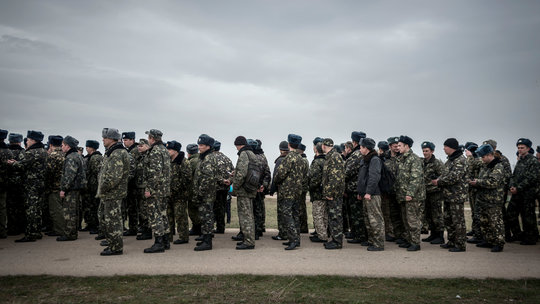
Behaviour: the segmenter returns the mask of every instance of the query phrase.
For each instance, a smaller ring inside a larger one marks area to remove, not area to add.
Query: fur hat
[[[316,137],[313,141],[313,145],[317,145],[317,143],[321,143],[323,140],[324,139],[320,137]]]
[[[387,141],[389,145],[396,144],[399,142],[399,137],[389,137],[387,140]]]
[[[7,130],[0,129],[0,140],[5,140],[7,138],[8,132]]]
[[[436,150],[435,149],[435,144],[431,142],[427,141],[425,141],[421,144],[421,148],[423,148],[421,149],[428,148],[432,151]]]
[[[354,141],[359,143],[363,138],[366,138],[366,133],[362,132],[354,131],[351,134],[351,139]]]
[[[214,151],[220,151],[221,145],[221,143],[219,141],[215,140],[213,147]]]
[[[288,137],[288,142],[291,146],[292,147],[296,149],[300,144],[302,140],[302,137],[298,135],[294,134],[289,134]]]
[[[289,151],[288,142],[286,141],[282,141],[281,143],[280,141],[279,147],[280,151]]]
[[[102,136],[103,138],[107,138],[115,140],[119,140],[121,139],[121,135],[118,130],[119,129],[111,128],[104,128],[102,131]]]
[[[166,145],[166,148],[169,149],[176,150],[174,151],[180,152],[182,146],[181,143],[178,142],[174,140],[172,141],[168,141]]]
[[[532,143],[529,139],[525,138],[521,138],[517,141],[516,146],[521,144],[524,145],[525,145],[530,148],[532,147]]]
[[[79,143],[79,141],[73,137],[69,135],[67,135],[63,140],[63,142],[67,145],[72,148],[77,148]]]
[[[61,146],[61,145],[63,141],[64,140],[62,136],[58,135],[51,135],[48,137],[48,141],[49,145],[55,146],[57,147]]]
[[[99,142],[95,140],[87,140],[85,146],[88,147],[92,148],[96,150],[99,149]]]
[[[145,134],[149,135],[151,137],[157,140],[161,140],[163,133],[162,131],[155,129],[150,129],[150,130],[145,132]]]
[[[248,145],[248,141],[247,140],[244,136],[239,136],[235,139],[234,144],[236,146],[243,146]]]
[[[413,139],[405,135],[401,135],[399,138],[398,142],[401,142],[408,145],[410,149],[411,148],[412,148],[414,142]]]
[[[128,139],[135,140],[136,134],[135,136],[135,132],[123,132],[122,135],[122,139]]]
[[[186,148],[187,153],[193,155],[193,154],[197,154],[198,152],[198,146],[195,144],[188,144]]]
[[[8,137],[8,141],[11,143],[21,143],[23,140],[23,136],[20,134],[14,133],[10,133]]]
[[[492,146],[488,144],[484,144],[476,149],[475,153],[480,157],[484,156],[490,153],[493,153],[494,151],[494,150]]]
[[[366,148],[371,151],[372,150],[374,150],[375,146],[375,141],[373,139],[369,138],[365,137],[367,138],[363,138],[360,142],[359,145]]]
[[[206,145],[212,147],[213,147],[215,141],[214,138],[213,138],[206,134],[199,135],[198,142],[196,143]]]
[[[299,150],[304,151],[306,150],[306,146],[304,144],[300,144],[298,147]]]
[[[388,151],[389,149],[389,145],[387,141],[379,141],[377,145],[378,148],[383,150],[384,151]]]
[[[44,137],[43,133],[39,131],[29,130],[27,133],[27,138],[33,139],[34,140],[40,142],[42,141]]]
[[[250,147],[254,150],[257,149],[258,145],[257,141],[252,139],[247,139],[247,142]]]

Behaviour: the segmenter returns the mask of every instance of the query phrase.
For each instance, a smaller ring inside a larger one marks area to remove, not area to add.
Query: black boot
[[[155,243],[149,248],[144,249],[144,253],[155,253],[164,252],[165,250],[163,242],[163,236],[155,236]]]
[[[147,240],[152,239],[152,231],[149,229],[144,229],[142,233],[135,238],[138,240]]]
[[[436,236],[434,239],[430,241],[430,244],[444,244],[444,232],[438,232],[437,231]]]
[[[426,238],[424,238],[420,241],[425,242],[430,242],[435,239],[438,235],[434,232],[433,232]]]
[[[244,240],[244,236],[241,230],[236,236],[230,237],[233,239],[231,240],[238,241],[242,241]]]
[[[170,249],[170,245],[169,236],[170,235],[166,234],[163,237],[163,242],[164,248],[165,250],[169,250]]]
[[[212,238],[210,234],[206,234],[204,235],[203,236],[203,240],[201,244],[194,248],[195,251],[199,251],[210,250],[212,249]]]
[[[201,235],[201,225],[199,224],[195,225],[194,224],[192,228],[189,232],[190,237],[192,235]]]

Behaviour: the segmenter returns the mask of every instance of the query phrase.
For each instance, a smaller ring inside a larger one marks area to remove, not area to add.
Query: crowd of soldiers
[[[28,131],[27,137],[0,129],[0,238],[25,233],[17,242],[36,242],[44,233],[60,242],[77,240],[79,231],[90,231],[104,248],[102,256],[123,254],[123,237],[134,236],[138,240],[154,239],[153,246],[144,249],[144,253],[158,253],[170,249],[170,244],[188,244],[190,236],[196,236],[196,251],[211,250],[214,234],[224,234],[229,195],[236,196],[240,232],[232,237],[238,250],[255,249],[255,243],[265,232],[265,196],[277,194],[278,233],[271,238],[283,242],[286,251],[300,247],[300,233],[308,233],[306,200],[308,192],[312,205],[314,231],[309,238],[312,242],[323,243],[325,249],[342,249],[344,237],[351,244],[366,246],[368,251],[382,251],[386,242],[393,242],[408,251],[420,251],[422,242],[438,245],[452,252],[465,252],[467,242],[501,253],[506,242],[519,241],[521,245],[535,245],[539,237],[535,210],[540,191],[540,146],[535,158],[531,140],[520,138],[517,142],[517,163],[513,172],[508,159],[499,151],[495,140],[487,140],[480,146],[471,142],[462,145],[454,138],[448,138],[443,145],[447,160],[445,164],[434,156],[435,143],[424,141],[421,145],[423,159],[412,151],[414,140],[407,136],[392,137],[377,143],[363,132],[352,131],[351,140],[338,146],[331,138],[314,138],[313,143],[314,159],[309,163],[301,136],[292,134],[278,146],[280,153],[271,172],[260,141],[239,136],[233,141],[239,155],[236,165],[220,151],[222,143],[203,133],[195,144],[188,144],[185,154],[179,141],[162,142],[163,133],[155,128],[146,132],[147,137],[136,141],[135,132],[120,132],[112,127],[102,130],[103,156],[98,150],[101,144],[95,140],[86,140],[86,156],[73,136],[50,135],[44,145],[44,135],[38,131]],[[466,231],[464,204],[470,202],[473,229]],[[430,234],[422,240],[421,234]]]

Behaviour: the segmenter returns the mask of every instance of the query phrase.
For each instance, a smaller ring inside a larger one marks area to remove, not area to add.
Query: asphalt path
[[[103,247],[86,232],[79,233],[79,239],[72,242],[57,242],[54,237],[45,237],[41,240],[31,243],[17,243],[13,241],[21,236],[0,239],[0,275],[36,275],[103,276],[141,274],[149,275],[170,274],[192,274],[207,275],[230,274],[301,275],[336,275],[370,277],[429,278],[505,278],[509,279],[528,278],[540,278],[540,245],[532,246],[523,246],[516,243],[507,244],[502,253],[492,253],[487,249],[468,244],[467,251],[460,253],[451,253],[434,244],[422,243],[421,252],[408,252],[393,243],[385,242],[385,252],[368,252],[364,246],[345,243],[341,250],[326,250],[321,243],[310,243],[307,233],[302,235],[301,247],[292,251],[286,251],[280,241],[271,240],[271,235],[277,234],[275,230],[270,230],[257,242],[254,250],[235,251],[235,243],[231,238],[239,229],[227,229],[225,234],[216,235],[213,241],[213,251],[194,252],[195,242],[193,236],[188,244],[176,245],[171,244],[171,249],[164,253],[148,254],[143,253],[143,249],[153,244],[152,240],[138,241],[133,237],[124,237],[124,255],[104,257],[99,255]]]

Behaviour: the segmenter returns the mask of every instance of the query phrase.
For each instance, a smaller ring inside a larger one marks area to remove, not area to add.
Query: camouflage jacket
[[[217,162],[219,178],[217,181],[218,182],[217,189],[220,190],[228,191],[228,190],[230,186],[224,184],[223,181],[229,179],[232,172],[233,172],[234,168],[231,160],[226,155],[219,151],[215,151],[214,154]]]
[[[274,181],[278,191],[278,199],[292,199],[296,200],[301,194],[303,190],[303,172],[302,170],[304,161],[298,152],[291,150],[282,160],[276,170],[274,177]]]
[[[7,164],[7,160],[12,159],[13,155],[4,142],[2,142],[4,141],[0,142],[0,190],[4,190],[7,188],[8,184],[8,173],[9,165]]]
[[[188,157],[188,162],[191,172],[191,184],[189,188],[188,189],[188,194],[190,198],[190,200],[195,200],[197,195],[197,193],[195,190],[195,175],[198,165],[200,161],[199,157],[199,153],[195,153],[197,154],[193,154]]]
[[[539,164],[536,158],[532,154],[528,154],[524,157],[520,157],[514,169],[514,171],[510,181],[510,187],[516,187],[518,195],[530,196],[534,196],[538,185],[539,177]]]
[[[432,184],[432,180],[439,178],[443,173],[445,167],[441,160],[437,159],[434,154],[429,160],[423,158],[424,180],[425,190],[426,188],[426,193],[434,193],[441,192],[441,189],[439,187]]]
[[[478,204],[487,207],[493,207],[502,206],[504,203],[504,184],[505,180],[504,167],[500,159],[496,158],[487,165],[482,166],[477,178],[475,187],[470,187],[476,189],[475,193],[476,197],[476,204]]]
[[[304,161],[304,163],[302,167],[302,174],[303,178],[302,187],[302,191],[303,193],[307,193],[309,190],[309,182],[308,178],[309,170],[309,162],[307,158],[306,154],[301,154],[301,156]]]
[[[128,186],[131,188],[132,187],[136,187],[137,181],[136,177],[137,163],[140,157],[140,153],[137,148],[138,144],[134,144],[128,148],[127,148],[130,158],[130,171],[129,182]]]
[[[322,179],[323,169],[325,161],[325,154],[319,155],[314,158],[310,166],[308,176],[309,191],[310,193],[310,199],[312,202],[318,200],[323,200],[322,193]]]
[[[65,157],[61,182],[61,191],[67,192],[72,191],[78,190],[82,190],[86,188],[87,181],[86,176],[83,157],[78,153],[76,147],[67,152]]]
[[[45,189],[45,178],[47,153],[44,148],[43,144],[39,142],[30,147],[23,153],[20,156],[20,160],[13,165],[23,170],[25,175],[24,182],[25,189],[28,191],[39,192],[43,192]]]
[[[333,147],[332,150],[326,155],[325,162],[323,166],[322,181],[322,193],[323,199],[330,198],[335,200],[343,197],[345,190],[345,174],[344,161],[341,155]]]
[[[248,173],[248,167],[251,162],[255,162],[255,166],[263,167],[260,163],[260,158],[255,155],[250,147],[245,146],[238,151],[238,158],[237,162],[236,167],[232,181],[233,189],[233,195],[240,197],[256,198],[257,191],[248,192],[243,186]]]
[[[362,159],[362,155],[359,150],[360,146],[358,144],[353,150],[346,159],[345,164],[345,171],[346,191],[348,192],[357,193],[358,176],[360,168],[360,163]]]
[[[504,169],[505,179],[505,190],[507,190],[509,188],[510,180],[512,176],[512,169],[509,161],[507,157],[502,154],[499,150],[496,150],[494,154],[495,154],[495,157],[500,159]]]
[[[131,164],[129,155],[127,151],[121,143],[115,143],[106,150],[98,178],[98,188],[96,197],[106,200],[120,200],[126,197]]]
[[[449,156],[445,164],[445,170],[438,180],[438,186],[442,187],[445,201],[453,203],[463,203],[468,201],[468,169],[466,159],[461,150],[457,150],[456,152]]]
[[[258,149],[254,151],[255,155],[259,158],[259,161],[262,167],[262,170],[261,183],[264,188],[264,194],[268,193],[270,189],[271,180],[272,178],[270,170],[267,159],[264,153],[261,149]]]
[[[275,181],[275,177],[277,172],[277,169],[281,163],[285,156],[280,155],[279,158],[278,156],[274,162],[274,166],[273,175],[272,181],[270,187],[270,192],[269,190],[270,195],[273,195],[276,191],[277,193],[278,189],[277,185]]]
[[[16,191],[21,189],[23,186],[23,177],[24,175],[23,168],[19,166],[8,166],[8,172],[7,183],[10,191],[12,190]],[[21,160],[24,154],[24,149],[20,145],[14,144],[10,144],[9,149],[12,155],[12,159],[19,161]]]
[[[216,197],[216,190],[217,180],[219,176],[217,165],[217,161],[214,154],[209,150],[204,153],[199,154],[199,161],[195,172],[194,179],[194,187],[195,195],[203,201],[206,202],[211,202],[215,201]]]
[[[481,158],[470,155],[466,157],[468,170],[468,176],[470,180],[477,178],[479,174],[481,169],[484,165],[481,159]],[[476,187],[469,187],[469,197],[476,197],[475,193],[477,189]]]
[[[140,189],[145,189],[146,187],[146,182],[144,174],[145,168],[147,166],[146,161],[147,151],[146,151],[142,153],[139,153],[138,158],[136,162],[135,175],[135,183],[137,188]]]
[[[191,171],[188,162],[184,156],[184,152],[180,152],[180,153],[175,159],[171,161],[171,183],[170,187],[171,191],[171,198],[175,200],[179,199],[181,200],[185,200],[189,199],[189,194],[187,190],[191,185]]]
[[[47,158],[46,165],[45,184],[47,192],[60,191],[64,163],[65,157],[62,151],[61,147],[55,147],[52,151]]]
[[[144,168],[144,175],[146,182],[145,192],[149,192],[153,196],[160,198],[168,197],[170,195],[171,175],[171,166],[169,153],[161,141],[157,142],[148,150],[146,158],[146,165]]]
[[[387,169],[393,173],[394,177],[397,177],[398,167],[398,160],[399,154],[395,155],[397,156],[392,156],[391,152],[387,151],[384,155],[384,162]],[[395,182],[394,184],[391,195],[395,195]]]
[[[425,200],[425,189],[424,178],[423,163],[420,157],[415,154],[411,149],[405,153],[400,155],[398,159],[398,169],[395,183],[396,197],[399,202],[406,202],[406,196],[410,196],[416,201],[421,201]]]
[[[95,152],[87,157],[86,171],[87,179],[87,190],[93,197],[96,194],[98,186],[98,178],[99,172],[101,168],[103,157],[99,151],[95,151]]]

